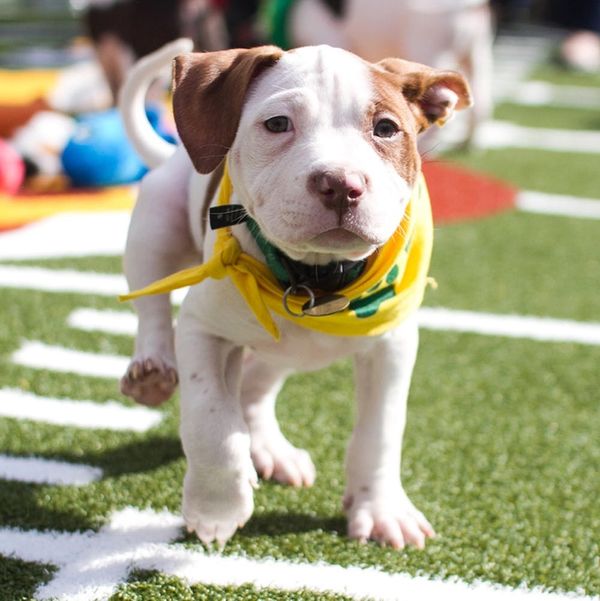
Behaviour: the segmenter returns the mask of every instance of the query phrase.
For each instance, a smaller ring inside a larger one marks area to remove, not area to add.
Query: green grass
[[[222,587],[199,585],[188,586],[176,578],[168,577],[156,572],[139,572],[134,575],[133,583],[123,586],[120,591],[111,597],[111,601],[162,601],[174,599],[182,601],[252,601],[258,598],[263,601],[349,601],[349,598],[339,595],[316,594],[308,591],[286,592],[264,589],[259,590],[249,584],[239,587]]]
[[[522,126],[555,129],[582,130],[600,130],[600,109],[581,109],[574,111],[568,108],[547,106],[542,107],[513,104],[507,102],[497,106],[494,112],[494,117],[499,120],[509,121]]]
[[[392,552],[372,544],[364,546],[346,540],[340,502],[343,486],[343,456],[353,417],[350,364],[344,362],[320,373],[293,377],[282,392],[279,413],[284,430],[292,441],[311,450],[320,474],[315,488],[301,491],[265,482],[257,493],[255,516],[227,547],[226,552],[352,565],[371,565],[394,571],[489,580],[515,586],[521,583],[571,590],[581,587],[590,593],[600,593],[600,582],[593,569],[598,552],[598,482],[589,476],[600,463],[592,425],[597,417],[600,348],[564,344],[556,345],[473,336],[424,332],[413,385],[404,455],[404,479],[408,492],[435,524],[441,536],[424,551]],[[75,530],[100,527],[108,513],[129,504],[178,511],[184,464],[177,435],[177,402],[171,401],[164,408],[168,420],[147,435],[85,431],[2,419],[1,451],[13,454],[32,454],[101,466],[107,473],[102,481],[88,486],[63,488],[4,482],[0,488],[0,519],[3,524],[28,528]],[[131,343],[119,337],[76,334],[90,339],[85,345],[64,328],[62,317],[77,303],[67,295],[7,293],[12,318],[4,321],[4,353],[17,346],[23,320],[28,322],[30,337],[51,338],[64,344],[118,350]],[[5,365],[5,386],[21,385],[40,394],[101,399],[115,397],[115,382],[54,374]],[[62,308],[49,318],[35,309],[53,298]],[[444,230],[447,238],[467,226]],[[196,548],[199,542],[188,536],[184,542]],[[21,303],[11,303],[11,295],[21,296]],[[477,229],[488,224],[482,221],[470,226]]]
[[[426,304],[502,313],[517,313],[594,321],[600,321],[600,297],[596,293],[600,271],[600,255],[593,250],[598,245],[599,227],[598,222],[510,212],[500,216],[438,228],[435,233],[435,242],[431,273],[439,285],[438,290],[429,290],[425,298]]]
[[[468,168],[485,173],[514,184],[520,189],[533,190],[550,193],[596,198],[600,195],[598,178],[600,154],[580,154],[516,148],[507,148],[482,151],[456,151],[448,153],[445,158]]]
[[[600,74],[595,74],[582,72],[566,69],[556,65],[548,64],[541,64],[530,75],[530,79],[535,80],[540,80],[559,85],[568,85],[590,87],[600,87]]]

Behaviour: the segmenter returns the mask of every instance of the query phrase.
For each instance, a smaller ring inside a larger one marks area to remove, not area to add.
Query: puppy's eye
[[[384,118],[378,121],[374,126],[373,130],[373,134],[377,137],[384,138],[390,138],[395,136],[400,130],[396,123],[390,119]]]
[[[267,130],[274,133],[280,133],[289,131],[292,129],[292,125],[291,121],[288,117],[282,116],[276,116],[266,120],[264,124]]]

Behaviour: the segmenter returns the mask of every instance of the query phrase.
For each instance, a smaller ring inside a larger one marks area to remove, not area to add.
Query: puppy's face
[[[230,171],[236,193],[267,239],[293,259],[322,264],[334,260],[364,258],[388,240],[398,228],[421,164],[416,145],[417,134],[434,122],[444,122],[455,109],[470,104],[468,86],[459,74],[437,71],[393,58],[374,65],[340,49],[323,46],[301,48],[285,53],[271,47],[249,51],[228,51],[239,53],[230,66],[206,84],[206,54],[181,59],[176,71],[175,114],[182,139],[197,169],[206,171],[229,150]],[[224,122],[230,101],[219,88],[225,87],[229,79],[230,94],[243,97],[231,111],[240,111],[228,117],[236,123],[231,140],[220,136],[214,122],[203,126],[213,130],[212,139],[202,132],[197,117],[190,116],[189,103],[209,111],[219,110],[213,121]],[[221,107],[209,105],[215,94],[221,96]],[[223,138],[222,149],[214,143]]]

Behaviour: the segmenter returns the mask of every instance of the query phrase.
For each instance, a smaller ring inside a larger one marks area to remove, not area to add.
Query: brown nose
[[[363,196],[366,190],[366,182],[365,178],[362,174],[354,172],[348,172],[341,170],[319,171],[312,174],[309,178],[308,188],[310,192],[316,195],[327,208],[336,211],[340,219],[349,208],[357,204]]]

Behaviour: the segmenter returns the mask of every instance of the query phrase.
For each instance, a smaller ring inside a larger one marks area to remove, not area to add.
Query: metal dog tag
[[[331,294],[320,297],[313,300],[309,299],[303,306],[303,314],[311,316],[325,316],[337,313],[347,309],[350,304],[350,302],[348,298],[342,295],[336,294]]]

